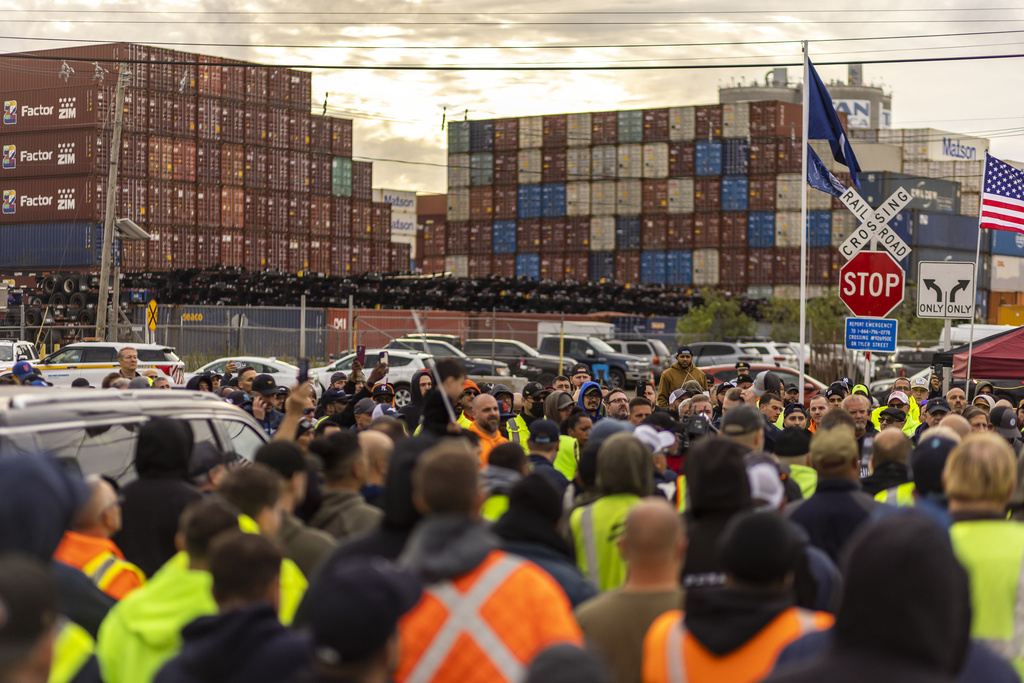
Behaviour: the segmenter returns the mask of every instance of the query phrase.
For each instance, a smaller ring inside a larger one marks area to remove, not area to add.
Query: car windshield
[[[669,357],[671,354],[669,350],[663,342],[659,339],[652,339],[649,340],[655,351],[658,356],[663,357]]]
[[[785,344],[780,344],[775,346],[779,354],[786,355],[796,355],[796,351],[791,347]]]
[[[4,345],[0,347],[0,362],[9,362],[13,360],[13,345]]]
[[[598,339],[589,340],[591,344],[595,349],[605,353],[616,353],[615,349],[612,348],[609,344],[602,340]]]

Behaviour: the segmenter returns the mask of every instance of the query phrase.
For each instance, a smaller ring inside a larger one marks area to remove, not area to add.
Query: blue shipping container
[[[913,246],[948,248],[954,250],[967,250],[976,249],[979,232],[978,217],[909,210],[912,227]],[[1017,251],[1006,253],[995,251],[995,240],[1001,236],[1006,235],[999,243],[1004,247],[1016,241],[1012,239],[1017,233],[1002,231],[981,230],[981,253],[990,251],[1007,255],[1017,255]]]
[[[78,223],[13,224],[0,226],[0,267],[23,269],[46,268],[72,268],[93,267],[101,264],[103,225],[96,223]],[[115,263],[120,263],[120,240],[115,238],[113,246]]]
[[[830,211],[808,211],[808,247],[829,247],[831,243],[832,215]]]
[[[517,225],[515,220],[498,220],[493,223],[493,253],[500,254],[508,254],[516,252],[517,242]]]
[[[695,147],[695,175],[700,176],[713,176],[722,174],[722,143],[718,141],[697,141]]]
[[[535,253],[524,253],[516,255],[516,277],[539,280],[539,269],[540,261],[539,254]]]
[[[775,245],[775,212],[750,212],[748,215],[748,247],[755,248],[773,248]]]
[[[566,192],[566,188],[565,183],[551,183],[542,185],[542,217],[560,217],[565,216]]]
[[[888,172],[869,172],[860,175],[861,185],[861,196],[873,207],[877,207],[902,186],[911,194],[912,200],[907,206],[908,210],[921,210],[933,212],[955,214],[959,212],[961,191],[960,183],[954,181],[934,178],[921,178],[908,175]]]
[[[692,278],[692,252],[688,250],[674,250],[666,252],[666,284],[674,286],[686,286],[691,284]]]
[[[744,175],[739,176],[723,177],[721,185],[721,211],[746,211],[748,207],[748,178]]]
[[[637,250],[641,248],[641,218],[638,216],[621,216],[615,218],[616,228],[616,249],[621,250]]]
[[[470,152],[489,152],[493,150],[494,128],[494,120],[470,121]]]
[[[991,242],[991,253],[1000,255],[1024,257],[1024,234],[1013,232],[998,230],[992,231]],[[972,219],[977,227],[977,219]]]
[[[661,285],[666,284],[666,253],[662,251],[645,251],[641,253],[641,283],[645,285]]]
[[[613,252],[593,252],[590,256],[590,282],[610,281],[614,280],[615,270],[615,257]]]
[[[736,139],[726,139],[723,143],[722,170],[722,175],[745,175],[748,173],[749,161],[749,141],[743,137]]]
[[[518,217],[523,219],[536,218],[540,218],[542,214],[542,194],[541,185],[537,184],[519,185],[518,190]]]

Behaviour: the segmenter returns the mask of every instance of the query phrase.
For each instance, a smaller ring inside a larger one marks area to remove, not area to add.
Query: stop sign
[[[842,301],[848,306],[856,317],[884,317],[902,301],[904,293],[904,271],[888,252],[875,252],[861,251],[840,268],[840,281],[839,294]]]

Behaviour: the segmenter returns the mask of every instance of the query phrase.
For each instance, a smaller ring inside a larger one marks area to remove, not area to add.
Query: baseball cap
[[[564,408],[569,405],[575,405],[571,395],[567,392],[561,392],[561,394],[558,398],[556,404],[556,409],[560,410]]]
[[[524,398],[528,398],[532,400],[541,398],[546,395],[550,394],[551,390],[537,382],[528,382],[524,387],[521,394]]]
[[[718,553],[721,564],[726,573],[746,582],[761,585],[780,581],[796,567],[802,545],[790,522],[775,514],[746,513],[735,516],[726,527],[718,543]]]
[[[648,424],[641,424],[634,429],[633,434],[634,438],[648,446],[654,454],[666,450],[672,447],[676,442],[676,438],[675,434],[669,431],[660,431],[653,426]]]
[[[137,389],[152,388],[151,380],[147,377],[143,376],[139,376],[132,379],[129,383],[128,388],[131,389]]]
[[[582,363],[578,363],[570,368],[569,376],[571,377],[581,373],[584,374],[591,375],[590,367]]]
[[[279,385],[276,391],[276,395],[282,395],[287,396],[291,393],[287,386]]]
[[[799,392],[797,385],[791,382],[784,385],[784,392],[788,393],[791,392]]]
[[[321,404],[326,405],[333,402],[342,402],[351,400],[352,397],[347,394],[343,389],[332,389],[327,390],[323,395]]]
[[[769,463],[759,462],[747,468],[747,475],[750,488],[750,496],[755,508],[759,510],[777,510],[785,496],[785,492],[778,468]]]
[[[380,651],[395,632],[400,618],[419,603],[422,592],[421,582],[413,575],[400,570],[381,558],[353,559],[353,560],[326,567],[312,584],[307,593],[308,609],[307,618],[312,631],[313,653],[315,659],[330,666],[362,661]]]
[[[917,445],[911,452],[909,459],[915,487],[919,494],[923,496],[929,494],[943,494],[942,475],[948,455],[958,445],[954,440],[939,436],[930,436]]]
[[[721,422],[720,433],[729,436],[738,436],[748,434],[764,428],[764,420],[760,411],[750,405],[744,404],[732,407],[724,415]]]
[[[991,396],[987,394],[978,394],[972,401],[972,405],[977,404],[979,400],[986,403],[990,410],[995,407],[995,399]]]
[[[23,380],[26,376],[33,375],[35,371],[31,364],[26,361],[19,361],[12,367],[11,373],[20,380]]]
[[[372,396],[376,397],[379,396],[394,396],[395,392],[392,386],[386,383],[379,383],[373,387],[372,392]]]
[[[226,454],[214,444],[208,441],[202,441],[194,444],[188,463],[188,473],[190,477],[197,477],[206,474],[218,466],[234,461],[235,457]]]
[[[347,381],[347,375],[343,372],[334,372],[330,378],[330,384],[334,384],[335,382],[342,381]]]
[[[374,408],[371,414],[371,418],[375,420],[381,417],[392,417],[397,418],[400,414],[388,404],[377,404]]]
[[[938,397],[928,401],[925,410],[929,415],[937,412],[943,412],[947,413],[951,412],[951,408],[945,398]]]
[[[868,390],[866,386],[862,384],[858,384],[853,387],[851,394],[860,394],[870,399],[870,395]]]
[[[897,422],[905,422],[907,417],[906,412],[900,409],[890,407],[883,410],[879,413],[879,417],[887,417],[892,419]]]
[[[990,421],[996,431],[1005,438],[1012,441],[1020,439],[1022,435],[1017,422],[1015,408],[1004,406],[998,406],[991,411],[990,417]]]
[[[835,467],[858,459],[859,455],[857,443],[853,428],[847,425],[840,424],[830,429],[819,429],[812,438],[810,444],[811,461],[815,469]]]
[[[683,398],[685,394],[690,393],[683,388],[679,388],[674,391],[670,394],[668,402],[671,404]]]
[[[252,384],[252,391],[266,397],[274,395],[277,390],[277,384],[271,375],[267,374],[260,374],[255,377]]]
[[[355,404],[354,411],[354,415],[368,414],[372,414],[378,404],[368,397],[362,399]]]
[[[473,390],[478,394],[482,393],[479,387],[473,380],[466,379],[463,384],[463,393],[469,390]]]
[[[529,431],[529,440],[539,444],[555,443],[559,441],[560,434],[558,425],[551,420],[543,419],[537,419],[530,424]]]
[[[24,659],[32,650],[43,635],[53,627],[58,615],[58,603],[57,588],[48,568],[37,559],[27,555],[11,553],[0,557],[0,669],[7,669]]]
[[[693,380],[689,380],[684,382],[681,388],[686,392],[692,395],[704,392],[701,386],[697,381]]]
[[[807,412],[803,404],[797,402],[793,402],[786,406],[783,412],[784,416],[787,416],[795,412],[800,412],[806,416]]]
[[[886,401],[888,403],[894,400],[898,400],[901,404],[909,404],[909,398],[905,392],[899,391],[895,391],[890,393]]]
[[[923,377],[916,377],[911,379],[911,388],[927,388],[929,382]]]
[[[681,345],[677,347],[675,355],[677,356],[685,353],[693,356],[691,348],[687,345]]]
[[[748,383],[753,384],[754,380],[749,374],[744,373],[739,375],[735,378],[733,386],[737,386],[741,383]]]
[[[810,450],[810,445],[811,433],[798,427],[787,427],[780,432],[776,437],[774,452],[777,456],[784,457],[806,456]]]
[[[770,371],[761,371],[756,377],[752,388],[757,398],[768,392],[781,393],[782,387],[782,383],[779,377]]]

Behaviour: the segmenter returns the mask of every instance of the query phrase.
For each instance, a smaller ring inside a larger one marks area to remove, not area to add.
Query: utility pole
[[[125,93],[128,74],[126,65],[120,64],[116,94],[115,115],[110,154],[105,213],[105,217],[97,309],[97,334],[100,338],[110,340],[108,325],[108,298],[110,283],[115,211],[118,194],[118,176]],[[117,329],[117,312],[114,311],[113,329]],[[116,335],[112,341],[117,341]]]

